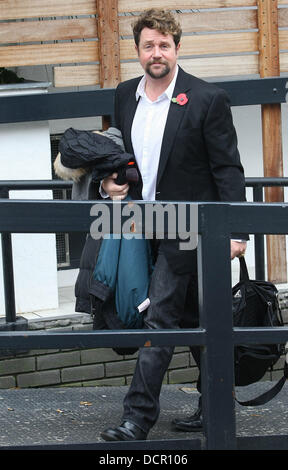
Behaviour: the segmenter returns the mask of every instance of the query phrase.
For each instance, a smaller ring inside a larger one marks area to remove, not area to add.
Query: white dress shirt
[[[142,194],[143,200],[155,200],[156,182],[160,155],[163,136],[170,104],[172,99],[178,72],[178,65],[176,72],[168,88],[153,102],[147,97],[145,92],[146,76],[144,75],[137,88],[135,99],[139,101],[132,125],[131,136],[134,154],[143,180],[143,187]]]

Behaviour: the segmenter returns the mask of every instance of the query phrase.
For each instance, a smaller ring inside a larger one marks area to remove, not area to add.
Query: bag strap
[[[236,397],[235,395],[235,399],[240,405],[245,406],[257,406],[262,405],[270,401],[271,400],[280,392],[288,378],[288,372],[287,355],[286,358],[284,366],[283,377],[269,390],[258,396],[253,399],[246,401],[239,401]]]
[[[240,281],[248,281],[250,280],[245,258],[244,256],[241,256],[237,259],[239,259],[240,267]]]
[[[287,351],[284,367],[283,373],[283,377],[269,390],[258,396],[253,399],[246,401],[239,401],[235,395],[235,399],[241,406],[257,406],[265,404],[271,400],[280,392],[288,378],[288,353]],[[249,275],[246,263],[244,256],[239,256],[240,270],[240,281],[249,281]]]

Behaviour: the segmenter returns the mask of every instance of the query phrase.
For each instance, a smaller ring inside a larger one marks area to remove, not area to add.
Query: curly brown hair
[[[173,37],[176,46],[179,44],[182,32],[180,24],[175,17],[170,11],[166,11],[162,9],[157,9],[153,8],[145,11],[141,14],[139,18],[134,22],[132,26],[133,30],[134,40],[137,47],[139,46],[141,32],[145,27],[156,30],[165,35],[170,33]]]

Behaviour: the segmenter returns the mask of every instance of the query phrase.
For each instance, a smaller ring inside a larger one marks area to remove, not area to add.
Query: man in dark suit
[[[171,13],[153,9],[143,13],[134,25],[133,30],[136,50],[145,75],[120,84],[116,91],[115,112],[117,127],[121,130],[126,150],[134,153],[141,176],[141,183],[135,188],[132,196],[136,199],[170,201],[245,201],[244,173],[237,148],[237,140],[228,100],[224,91],[185,72],[178,66],[177,61],[181,35],[181,28]],[[178,240],[156,240],[153,246],[156,254],[156,262],[149,293],[150,305],[144,318],[145,328],[167,328],[194,327],[198,325],[197,266],[196,250],[180,250]],[[100,434],[104,440],[133,440],[146,439],[147,435],[159,416],[159,398],[163,378],[173,354],[173,347],[151,347],[140,349],[135,371],[130,388],[124,400],[123,420],[120,426],[108,429]],[[124,199],[129,191],[129,185],[116,186],[114,174],[102,182],[102,189],[113,199]],[[174,420],[174,427],[179,430],[198,431],[202,429],[201,409],[185,420]],[[235,234],[235,239],[231,240],[231,259],[244,253],[247,244]],[[192,346],[191,351],[200,368],[200,352]],[[198,380],[198,391],[201,384]]]

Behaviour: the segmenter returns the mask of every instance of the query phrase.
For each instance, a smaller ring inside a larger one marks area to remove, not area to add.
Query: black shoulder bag
[[[233,301],[232,299],[233,321],[235,327],[276,327],[283,326],[283,321],[278,300],[278,293],[277,289],[273,283],[265,281],[250,280],[244,256],[240,258],[240,280],[232,289]],[[285,352],[285,346],[282,344],[247,344],[235,346],[235,386],[245,386],[259,381],[264,375],[268,369],[272,367]],[[261,405],[268,402],[279,393],[288,377],[288,368],[287,361],[285,361],[283,376],[272,388],[260,396],[248,401],[241,402],[236,399],[238,403],[244,406],[250,406]]]

